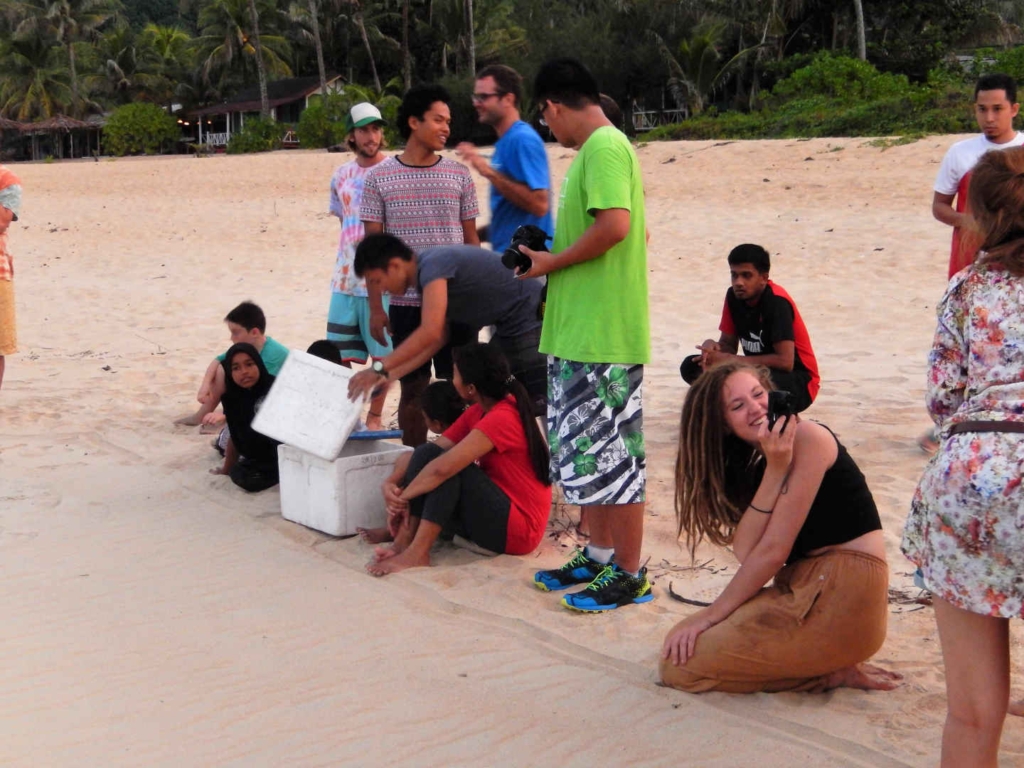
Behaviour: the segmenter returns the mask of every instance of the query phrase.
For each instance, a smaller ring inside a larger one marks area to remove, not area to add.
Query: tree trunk
[[[68,42],[67,46],[69,65],[70,83],[76,109],[80,100],[78,82],[76,62],[74,48],[72,43]]]
[[[326,73],[318,15],[317,0],[309,0],[309,9],[311,13],[315,51],[316,53],[322,98],[326,98]]]
[[[476,56],[473,5],[473,0],[464,0],[464,11],[466,32],[467,50],[467,66],[470,77],[475,77],[476,69]]]
[[[854,0],[854,4],[856,19],[858,50],[858,57],[862,60],[866,60],[866,36],[863,6],[862,0]]]
[[[270,119],[270,112],[265,65],[262,55],[262,50],[258,25],[258,14],[254,0],[248,0],[249,11],[252,28],[252,40],[254,45],[261,102],[261,118]]]
[[[358,29],[368,57],[376,92],[380,93],[382,89],[373,54],[365,27],[362,14],[356,1],[356,11],[352,17]]]
[[[403,0],[402,9],[402,65],[404,88],[406,92],[412,87],[412,78],[411,55],[409,44],[409,20],[410,0]]]

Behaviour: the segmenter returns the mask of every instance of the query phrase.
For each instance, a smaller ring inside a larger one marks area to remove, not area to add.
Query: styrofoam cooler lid
[[[354,372],[350,369],[297,350],[291,350],[275,382],[251,424],[256,431],[328,461],[337,459],[346,440],[357,424],[361,415],[362,401],[352,402],[348,394],[348,383]]]

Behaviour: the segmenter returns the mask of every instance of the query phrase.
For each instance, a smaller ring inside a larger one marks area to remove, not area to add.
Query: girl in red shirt
[[[430,565],[430,549],[443,528],[457,533],[490,551],[515,555],[528,554],[542,541],[551,505],[548,448],[532,414],[531,399],[522,384],[511,375],[505,356],[493,345],[474,343],[454,350],[454,386],[471,407],[436,441],[419,446],[405,461],[401,460],[382,488],[392,528],[398,528],[393,547],[379,547],[366,569],[377,577],[408,568]]]

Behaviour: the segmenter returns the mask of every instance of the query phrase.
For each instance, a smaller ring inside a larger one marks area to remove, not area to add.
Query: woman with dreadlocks
[[[691,692],[716,691],[736,692],[823,691],[834,688],[893,689],[900,677],[863,662],[880,649],[886,634],[888,573],[879,514],[860,469],[828,427],[793,416],[781,417],[770,428],[767,416],[771,380],[767,369],[739,362],[708,369],[689,390],[682,411],[676,474],[676,504],[679,534],[687,537],[691,557],[704,537],[719,546],[730,545],[742,565],[719,597],[710,605],[676,624],[664,641],[660,673],[664,684]]]

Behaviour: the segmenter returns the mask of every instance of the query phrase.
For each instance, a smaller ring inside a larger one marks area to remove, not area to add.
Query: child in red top
[[[470,407],[436,442],[419,446],[385,483],[384,494],[392,524],[399,523],[393,547],[379,547],[366,570],[380,576],[407,568],[430,565],[430,547],[445,527],[486,549],[507,554],[527,554],[538,546],[545,530],[551,502],[548,447],[533,417],[531,401],[524,387],[510,374],[507,361],[494,345],[470,344],[455,350],[453,385]]]

